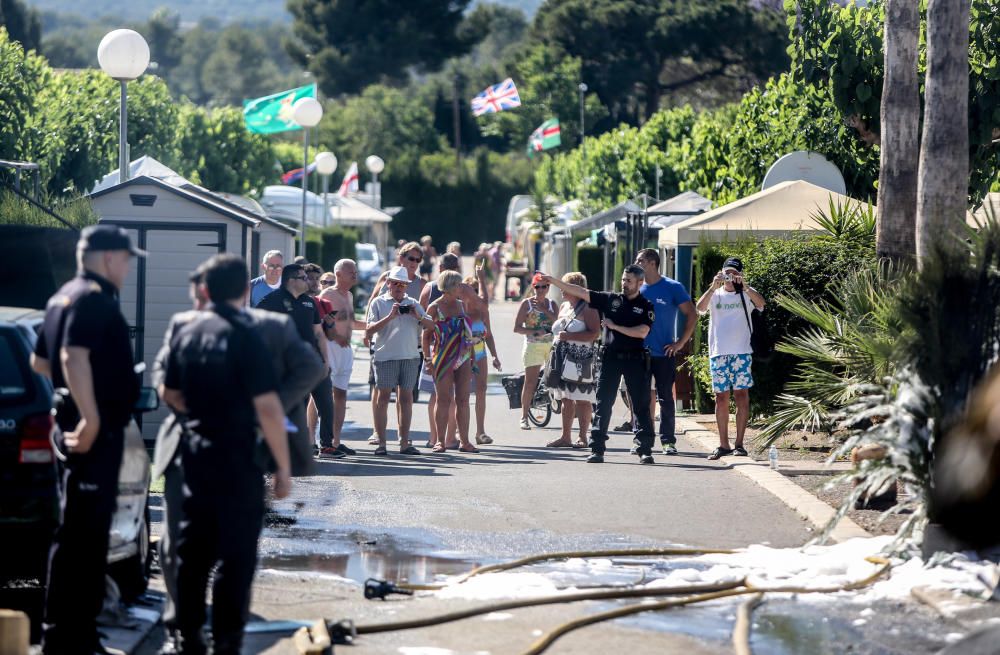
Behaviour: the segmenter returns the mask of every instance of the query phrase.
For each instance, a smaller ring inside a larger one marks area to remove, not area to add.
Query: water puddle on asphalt
[[[372,534],[350,531],[323,530],[321,536],[312,531],[293,527],[276,531],[274,542],[281,545],[281,549],[260,559],[260,568],[288,571],[302,571],[330,574],[361,582],[369,578],[416,584],[433,583],[441,578],[465,573],[484,562],[479,560],[435,553],[432,545],[398,538],[385,534]]]

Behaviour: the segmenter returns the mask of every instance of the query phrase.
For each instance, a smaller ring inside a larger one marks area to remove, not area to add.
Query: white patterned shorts
[[[376,387],[380,389],[394,389],[398,387],[411,390],[416,386],[421,368],[421,361],[418,357],[414,359],[390,360],[375,363],[375,373]]]
[[[749,389],[754,385],[751,372],[752,354],[739,354],[737,355],[719,355],[710,359],[710,367],[713,391],[717,393],[735,390]]]

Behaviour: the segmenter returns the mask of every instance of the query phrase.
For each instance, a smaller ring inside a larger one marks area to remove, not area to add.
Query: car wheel
[[[150,511],[147,501],[138,535],[137,554],[110,566],[110,574],[118,585],[122,600],[128,603],[133,602],[146,591],[151,573],[152,555],[150,544]]]

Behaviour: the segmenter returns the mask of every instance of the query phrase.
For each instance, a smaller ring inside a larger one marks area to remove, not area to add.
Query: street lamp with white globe
[[[308,147],[309,129],[319,124],[323,114],[322,105],[313,97],[305,97],[297,100],[293,105],[293,121],[303,128],[303,141],[304,147],[302,181],[302,210],[300,232],[299,254],[305,256],[306,226],[306,212],[308,169]]]
[[[119,183],[129,180],[129,150],[127,140],[127,82],[136,79],[143,74],[149,65],[150,55],[148,44],[140,34],[130,29],[119,29],[106,34],[99,45],[97,56],[100,66],[104,72],[120,83],[120,132],[119,155]]]
[[[376,209],[381,209],[381,202],[380,185],[378,181],[378,175],[384,170],[385,164],[384,160],[380,157],[376,155],[371,155],[366,158],[365,162],[366,168],[373,174],[373,199]]]
[[[322,176],[323,206],[324,204],[324,227],[328,226],[329,214],[328,196],[329,182],[329,178],[336,170],[338,165],[338,161],[336,157],[332,152],[325,151],[317,154],[314,160],[316,167],[316,172]]]

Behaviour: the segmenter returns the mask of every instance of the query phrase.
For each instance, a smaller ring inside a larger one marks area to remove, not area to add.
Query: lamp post
[[[293,105],[293,119],[303,130],[303,144],[304,148],[303,161],[302,194],[302,212],[301,217],[299,254],[305,256],[306,228],[306,209],[308,174],[308,147],[309,129],[319,124],[323,114],[323,110],[319,101],[311,97],[307,97],[298,99]]]
[[[142,75],[149,65],[150,53],[147,41],[138,33],[129,29],[117,29],[105,35],[99,45],[97,55],[100,66],[104,72],[120,83],[120,126],[119,159],[119,184],[129,180],[130,159],[127,138],[127,82],[135,79]]]
[[[366,158],[365,162],[366,168],[373,174],[373,198],[376,209],[381,209],[381,204],[380,184],[378,181],[378,176],[384,169],[385,164],[383,159],[376,155],[371,155]]]
[[[587,167],[585,138],[585,97],[588,87],[586,83],[580,82],[578,86],[580,109],[580,119],[581,161],[583,164],[585,173]],[[585,175],[583,180],[584,186],[583,192],[584,210],[589,216],[589,205],[588,201],[589,187],[589,178]]]
[[[316,170],[322,177],[322,187],[324,211],[324,227],[328,226],[329,213],[328,198],[329,178],[336,170],[338,165],[338,161],[336,157],[332,152],[325,151],[317,154],[315,158]]]

